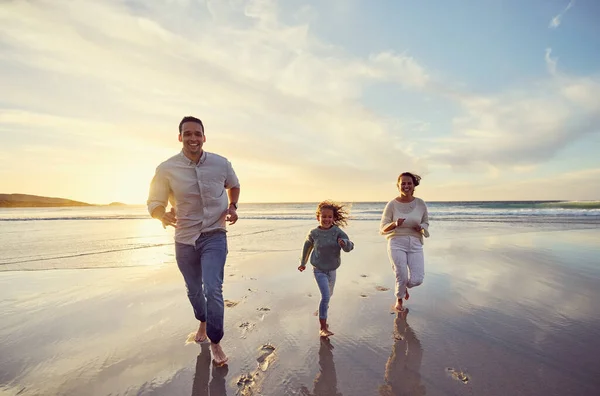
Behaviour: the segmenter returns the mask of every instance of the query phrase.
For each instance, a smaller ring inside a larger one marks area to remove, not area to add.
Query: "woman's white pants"
[[[423,246],[419,238],[411,236],[397,236],[388,239],[388,255],[396,276],[395,294],[398,299],[404,298],[407,289],[422,284],[424,277],[424,263]]]

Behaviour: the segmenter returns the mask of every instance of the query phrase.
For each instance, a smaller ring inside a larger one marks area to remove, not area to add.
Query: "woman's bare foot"
[[[218,366],[222,366],[226,364],[228,360],[227,356],[226,356],[221,347],[220,344],[211,343],[211,349],[213,358],[213,362]]]
[[[408,300],[410,296],[408,292],[408,288],[405,293],[405,295],[404,299],[407,300]]]
[[[200,322],[200,324],[199,328],[195,337],[195,342],[200,343],[201,343],[207,340],[206,326],[206,322]]]
[[[400,312],[404,311],[402,298],[398,298],[400,299],[397,299],[397,302],[394,308],[396,309],[396,311]]]

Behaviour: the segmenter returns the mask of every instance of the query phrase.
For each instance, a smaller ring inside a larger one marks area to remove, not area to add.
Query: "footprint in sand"
[[[237,382],[238,392],[237,394],[243,396],[250,396],[255,394],[253,389],[255,385],[255,379],[252,374],[245,374],[241,375]]]
[[[261,308],[257,308],[257,311],[267,312],[271,310],[270,308],[262,307]]]
[[[272,344],[264,344],[259,350],[259,356],[257,359],[257,368],[251,373],[244,374],[240,376],[237,382],[238,391],[236,395],[245,396],[261,395],[260,387],[264,377],[260,373],[267,370],[269,366],[275,358],[274,352],[275,348]]]
[[[368,297],[368,295],[364,293],[361,293],[360,296],[364,298]]]
[[[231,308],[237,306],[239,302],[229,300],[225,300],[224,303],[226,307]]]
[[[361,274],[360,277],[365,278],[367,278],[369,276],[365,274]]]
[[[460,381],[465,384],[467,384],[469,380],[470,379],[466,373],[460,370],[456,370],[452,368],[446,368],[447,373],[454,379],[458,381]]]
[[[381,286],[376,286],[376,290],[381,291],[388,291],[389,289],[389,288]]]
[[[249,322],[246,322],[248,321],[242,323],[238,326],[242,329],[242,334],[240,338],[244,339],[247,337],[247,333],[252,330],[255,326],[257,324]]]
[[[192,344],[196,344],[195,338],[196,334],[197,333],[193,332],[189,334],[186,340],[185,345]]]
[[[275,356],[273,352],[274,352],[275,348],[272,344],[264,344],[259,351],[260,354],[257,360],[259,367],[263,372],[267,370],[270,363],[274,360]]]

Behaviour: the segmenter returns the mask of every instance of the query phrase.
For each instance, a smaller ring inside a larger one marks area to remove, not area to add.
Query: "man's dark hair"
[[[199,124],[202,128],[203,135],[204,133],[204,128],[203,124],[201,120],[195,117],[191,116],[186,116],[180,121],[179,126],[179,131],[180,135],[182,132],[182,127],[184,123],[189,122],[194,122]]]

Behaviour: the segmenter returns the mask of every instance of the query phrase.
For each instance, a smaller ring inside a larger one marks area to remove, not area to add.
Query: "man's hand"
[[[165,214],[160,219],[165,230],[167,226],[171,226],[175,228],[177,228],[177,224],[176,226],[177,221],[176,212],[175,210],[172,206],[170,212],[165,212]]]
[[[306,269],[306,266],[300,265],[298,268],[299,271],[302,272]]]
[[[233,205],[230,205],[226,212],[226,221],[229,221],[231,225],[236,223],[236,222],[238,219],[237,211]]]

